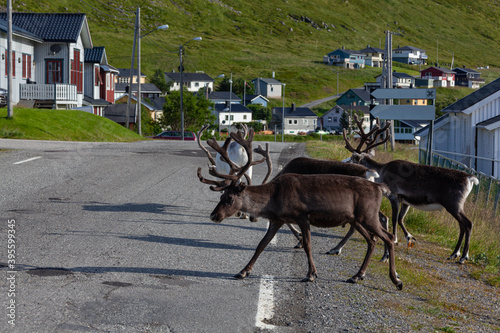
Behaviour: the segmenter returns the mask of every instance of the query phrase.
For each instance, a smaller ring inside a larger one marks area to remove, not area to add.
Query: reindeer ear
[[[374,149],[370,149],[368,153],[369,157],[375,157],[375,150]]]
[[[238,191],[241,192],[244,190],[246,190],[244,189],[248,186],[244,183],[240,182],[237,187]]]

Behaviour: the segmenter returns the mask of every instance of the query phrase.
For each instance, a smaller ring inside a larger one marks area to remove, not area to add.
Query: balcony
[[[68,84],[20,84],[20,100],[45,101],[55,101],[56,108],[72,108],[78,106],[78,99],[77,86]]]

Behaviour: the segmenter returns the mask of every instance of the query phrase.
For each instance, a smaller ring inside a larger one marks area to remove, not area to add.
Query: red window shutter
[[[31,58],[32,59],[31,55],[27,55],[27,76],[30,80],[31,78],[31,66],[32,62]]]
[[[26,54],[22,54],[22,78],[26,78],[27,76],[27,66],[26,61],[27,56]]]

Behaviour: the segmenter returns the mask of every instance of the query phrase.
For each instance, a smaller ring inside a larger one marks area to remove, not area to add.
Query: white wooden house
[[[500,78],[499,78],[443,109],[444,115],[435,121],[433,147],[436,152],[463,163],[477,171],[500,178]],[[428,126],[414,133],[420,138],[420,149],[425,150],[427,146],[429,133]]]
[[[56,107],[68,108],[81,107],[84,97],[84,50],[93,47],[86,15],[81,13],[74,14],[58,13],[12,13],[12,24],[20,31],[24,31],[36,37],[31,46],[27,43],[14,44],[15,57],[17,65],[22,64],[25,58],[28,64],[28,56],[33,55],[29,61],[31,70],[31,78],[29,83],[27,78],[19,82],[17,78],[18,72],[15,73],[16,83],[13,94],[13,101],[26,100],[49,101],[49,103],[55,103]],[[6,13],[0,13],[0,20],[6,20]],[[4,55],[6,44],[2,43],[1,47]]]
[[[19,89],[15,89],[21,84],[24,84],[32,81],[35,76],[34,70],[35,66],[35,45],[39,45],[43,43],[43,39],[25,30],[13,25],[12,28],[12,80],[13,85],[12,94],[12,101],[16,104],[19,100]],[[6,89],[8,88],[7,67],[7,40],[8,36],[7,23],[4,18],[0,16],[0,54],[1,59],[0,64],[0,88]]]

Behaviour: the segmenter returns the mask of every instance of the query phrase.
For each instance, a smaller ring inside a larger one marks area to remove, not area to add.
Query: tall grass
[[[469,253],[470,260],[475,266],[472,273],[475,278],[483,280],[494,286],[500,286],[500,214],[495,215],[491,204],[487,206],[482,192],[477,196],[472,193],[468,198],[465,205],[465,213],[473,224]],[[456,244],[460,230],[457,222],[450,214],[445,211],[426,212],[411,208],[405,219],[405,223],[410,232],[415,236],[448,248],[450,255]],[[307,143],[307,152],[311,157],[337,160],[341,160],[350,156],[349,152],[345,149],[343,141],[334,141],[324,142],[312,141]],[[402,159],[417,162],[418,158],[418,151],[414,146],[397,144],[394,152],[385,151],[381,149],[377,149],[375,160],[385,163],[395,159]],[[392,216],[389,202],[385,199],[381,209],[387,216]]]

